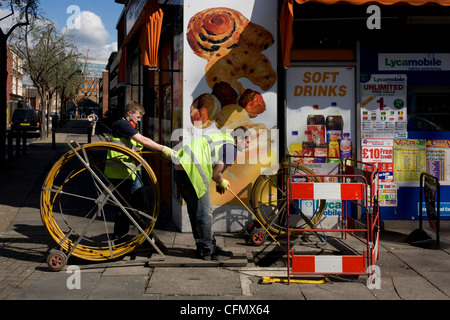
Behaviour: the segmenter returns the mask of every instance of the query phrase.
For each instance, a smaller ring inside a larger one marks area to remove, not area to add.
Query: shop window
[[[408,87],[408,131],[450,131],[450,87]]]

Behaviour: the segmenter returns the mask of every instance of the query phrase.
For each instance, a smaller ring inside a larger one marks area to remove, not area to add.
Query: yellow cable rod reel
[[[40,201],[41,218],[45,227],[63,252],[68,252],[81,259],[92,261],[103,261],[117,258],[132,251],[146,240],[151,233],[157,220],[159,211],[160,201],[159,189],[156,177],[150,166],[139,154],[124,146],[109,142],[96,142],[75,148],[63,155],[52,167],[43,184]],[[108,150],[122,154],[116,159],[112,159],[116,165],[122,164],[119,158],[125,159],[140,168],[140,185],[137,205],[146,207],[137,209],[125,200],[119,190],[121,182],[118,187],[113,185],[103,174]],[[136,218],[137,226],[133,229],[134,224],[130,223],[133,232],[129,232],[123,239],[113,239],[114,214],[123,214],[127,212]],[[136,230],[143,230],[145,234]]]

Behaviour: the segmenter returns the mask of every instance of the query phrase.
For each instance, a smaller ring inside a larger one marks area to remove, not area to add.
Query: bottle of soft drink
[[[330,138],[331,140],[328,146],[328,152],[329,162],[339,162],[340,154],[340,149],[338,139],[338,135],[332,135]]]
[[[324,115],[320,114],[318,105],[313,105],[313,110],[311,114],[307,116],[307,130],[311,132],[312,139],[315,144],[317,144],[321,143],[321,140],[325,138],[325,119]]]
[[[352,157],[352,142],[350,138],[350,134],[348,133],[344,133],[343,135],[343,139],[341,140],[340,147],[340,155],[342,160],[347,159],[351,159]]]
[[[325,140],[325,132],[323,131],[319,131],[319,135],[320,139],[319,138],[318,143],[315,143],[314,152],[315,159],[316,163],[324,163],[326,162],[327,152],[327,144]]]
[[[302,145],[300,142],[299,136],[298,135],[298,131],[292,131],[291,140],[291,142],[289,146],[289,152],[291,156],[293,156],[291,159],[293,162],[302,163],[302,157],[301,159],[302,153]]]
[[[342,137],[343,129],[344,125],[343,120],[336,102],[332,102],[330,110],[328,115],[326,119],[327,141],[328,147],[328,156],[336,159],[328,159],[328,162],[333,163],[340,162],[338,158],[340,153],[340,144]],[[331,157],[330,154],[334,154]]]
[[[308,131],[305,131],[306,138],[307,136],[307,141],[303,141],[302,146],[303,163],[314,163],[314,141],[313,143],[311,132],[307,130]]]
[[[336,102],[332,102],[329,114],[326,119],[327,141],[328,145],[329,144],[331,140],[331,136],[336,135],[338,136],[338,141],[339,143],[342,138],[342,132],[344,125],[342,116],[341,116]]]

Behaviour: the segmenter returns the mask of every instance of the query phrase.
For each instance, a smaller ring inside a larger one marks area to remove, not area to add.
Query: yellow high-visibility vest
[[[120,152],[109,150],[107,152],[107,160],[106,160],[104,173],[107,178],[118,179],[127,179],[136,180],[136,174],[140,169],[136,170],[138,164],[134,160]],[[117,138],[113,136],[111,138],[111,142],[119,144],[127,147],[136,152],[142,151],[143,146],[132,139],[126,138]]]
[[[220,148],[226,144],[232,144],[235,146],[234,138],[228,133],[217,133],[213,134],[209,134],[193,140],[186,146],[181,149],[175,156],[183,167],[196,191],[198,198],[202,197],[209,190],[209,185],[212,179],[213,171],[214,166],[217,164]]]

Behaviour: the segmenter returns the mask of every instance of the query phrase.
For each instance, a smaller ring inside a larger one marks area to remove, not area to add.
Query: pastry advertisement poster
[[[402,182],[419,181],[421,172],[426,172],[427,162],[426,139],[394,139],[394,182]]]
[[[239,153],[235,164],[225,171],[224,177],[230,181],[232,190],[245,201],[252,184],[265,168],[278,164],[277,108],[277,1],[269,0],[212,0],[208,1],[184,0],[184,19],[183,94],[183,142],[187,143],[198,136],[219,131],[230,131],[242,125],[252,130],[253,139],[248,151]],[[212,182],[210,186],[213,204],[238,204],[230,193],[220,196],[216,192]]]
[[[434,176],[440,180],[438,181],[450,181],[450,140],[427,140],[427,173]]]
[[[406,75],[400,74],[374,74],[370,75],[361,75],[361,132],[362,138],[407,138],[407,80]]]
[[[309,141],[313,140],[312,148],[314,148],[314,162],[325,162],[325,159],[319,159],[318,147],[324,142],[325,155],[340,157],[351,158],[353,149],[350,145],[345,154],[341,154],[340,149],[343,145],[344,134],[349,134],[348,140],[354,141],[355,88],[355,69],[351,67],[291,67],[286,72],[286,92],[287,102],[286,121],[287,127],[286,131],[287,151],[292,155],[298,154],[302,157],[299,162],[309,163],[311,159],[304,156],[308,153]],[[338,137],[337,141],[331,142],[332,137]],[[298,150],[293,150],[295,145]],[[335,144],[337,151],[333,148]]]

